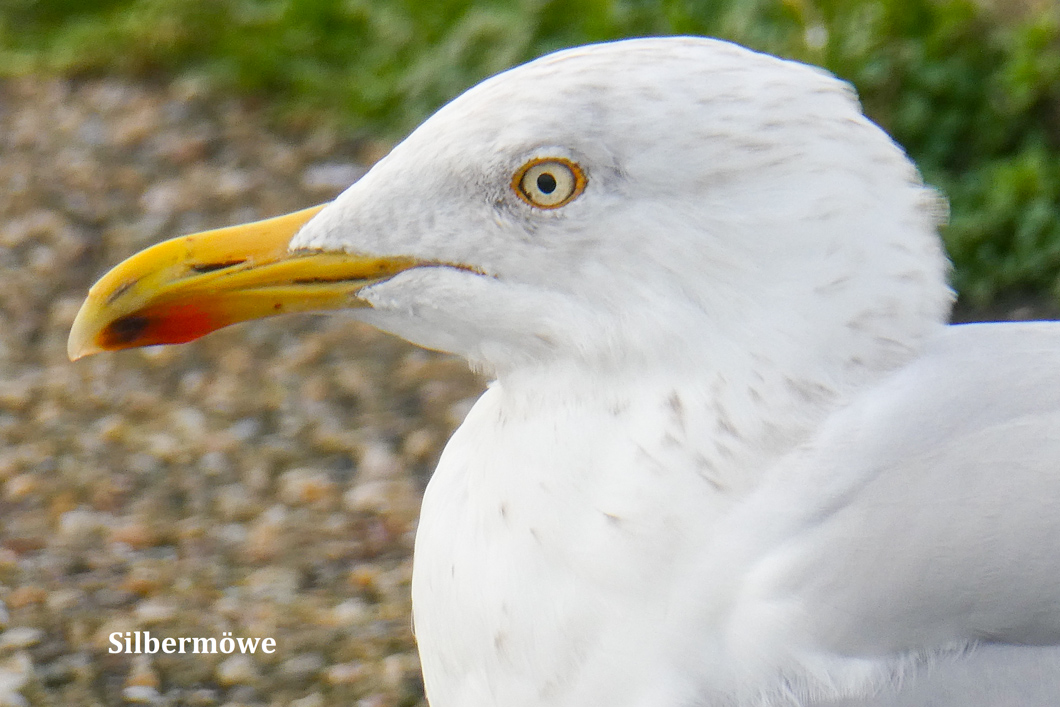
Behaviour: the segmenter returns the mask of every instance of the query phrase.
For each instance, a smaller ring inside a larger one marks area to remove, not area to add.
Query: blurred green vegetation
[[[581,43],[648,34],[703,34],[731,39],[757,49],[822,65],[855,84],[871,117],[892,133],[917,161],[927,180],[949,195],[953,215],[945,234],[956,268],[955,283],[965,301],[981,306],[1004,296],[1060,296],[1060,5],[1054,0],[438,0],[74,0],[4,0],[0,7],[0,75],[57,74],[74,77],[113,73],[144,78],[196,77],[219,91],[267,96],[285,120],[334,122],[357,134],[393,139],[401,136],[436,107],[487,75],[555,49]]]

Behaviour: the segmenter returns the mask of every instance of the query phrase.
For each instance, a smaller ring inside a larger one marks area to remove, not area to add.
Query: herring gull
[[[412,604],[427,694],[432,707],[719,707],[828,704],[943,705],[1060,704],[1060,425],[1060,326],[1048,323],[949,326],[948,264],[937,232],[946,208],[897,145],[862,114],[853,89],[822,70],[704,38],[650,38],[583,47],[555,53],[482,82],[440,110],[332,203],[285,217],[174,239],[131,257],[94,285],[70,333],[70,357],[133,346],[186,341],[230,323],[284,312],[348,308],[362,320],[423,346],[458,354],[494,379],[446,447],[425,493],[415,549]]]

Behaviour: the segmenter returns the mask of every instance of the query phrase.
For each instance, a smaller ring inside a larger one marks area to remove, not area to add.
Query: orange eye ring
[[[579,165],[568,159],[560,157],[544,157],[530,160],[516,171],[512,178],[511,186],[520,199],[532,206],[543,209],[554,209],[564,206],[576,198],[584,191],[587,181],[585,174]]]

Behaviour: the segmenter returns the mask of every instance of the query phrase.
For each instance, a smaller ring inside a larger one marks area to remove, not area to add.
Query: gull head
[[[937,227],[946,209],[898,146],[862,114],[853,89],[825,71],[703,38],[656,38],[601,44],[558,52],[488,79],[442,108],[331,204],[291,216],[281,225],[263,221],[253,236],[238,228],[124,264],[95,287],[71,335],[71,356],[113,348],[186,340],[231,322],[294,310],[351,308],[357,317],[423,346],[456,353],[495,375],[556,364],[610,371],[639,371],[646,367],[715,367],[749,353],[824,368],[881,372],[902,362],[945,320],[951,300]],[[190,300],[195,304],[178,323],[171,313]],[[216,302],[226,302],[225,316],[215,316]]]

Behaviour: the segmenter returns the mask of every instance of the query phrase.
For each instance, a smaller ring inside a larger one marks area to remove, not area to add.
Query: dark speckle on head
[[[103,338],[110,344],[127,344],[137,341],[143,334],[151,322],[147,317],[132,315],[116,319],[104,329]]]
[[[697,474],[717,491],[723,492],[727,490],[725,485],[721,482],[717,476],[717,470],[714,464],[709,461],[703,454],[697,453],[694,458]]]
[[[673,419],[678,426],[682,434],[685,429],[684,410],[684,406],[681,398],[677,390],[673,390],[667,400],[667,403],[673,415]]]
[[[672,411],[677,415],[681,415],[683,412],[683,404],[677,390],[672,390],[668,399],[668,403]]]
[[[716,400],[713,405],[716,418],[717,432],[726,434],[737,439],[741,438],[740,432],[729,415],[727,410],[720,402]]]

